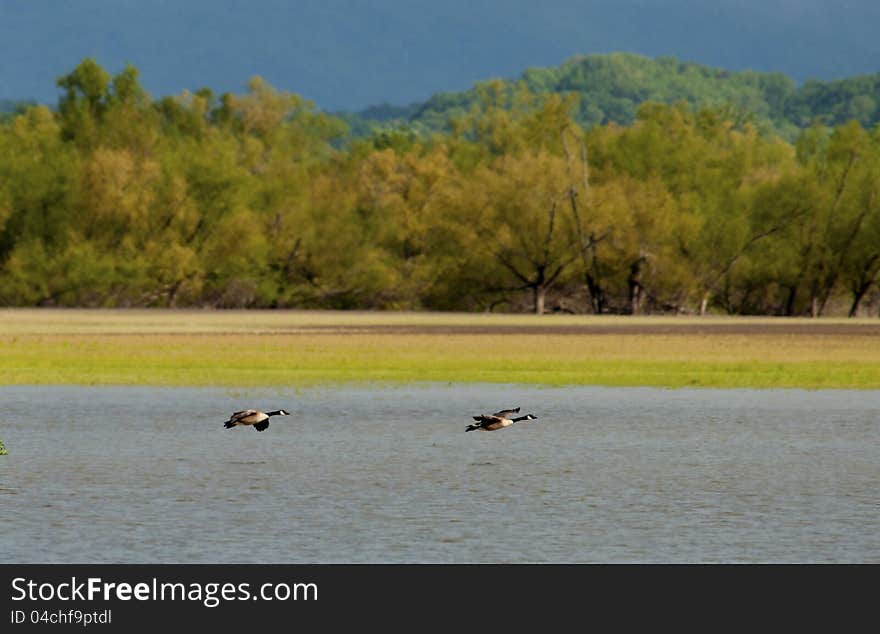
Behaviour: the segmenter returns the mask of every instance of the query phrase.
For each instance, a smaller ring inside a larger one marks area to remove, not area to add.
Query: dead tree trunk
[[[589,168],[586,145],[581,137],[580,141],[581,163],[580,185],[576,184],[577,179],[574,166],[574,159],[569,147],[566,135],[569,129],[565,127],[561,133],[561,139],[568,165],[569,180],[568,197],[573,219],[576,229],[577,251],[580,258],[584,277],[584,281],[590,296],[591,308],[595,314],[602,314],[607,306],[605,296],[598,274],[595,270],[595,248],[608,234],[604,234],[598,237],[592,232],[587,236],[582,220],[578,200],[578,186],[582,187],[585,198],[589,191]]]
[[[861,301],[869,288],[870,288],[870,284],[866,286],[863,286],[854,291],[853,292],[853,301],[851,305],[850,309],[848,313],[848,318],[853,318],[857,316]]]
[[[784,306],[782,308],[782,312],[783,316],[791,316],[793,315],[795,303],[797,295],[797,285],[791,285],[787,287],[787,291],[788,291]]]
[[[828,276],[820,303],[820,314],[824,309],[836,284],[844,265],[844,261],[857,237],[864,220],[873,206],[875,195],[873,191],[867,205],[859,214],[843,244],[839,249],[838,258],[832,265],[832,269]]]
[[[816,281],[817,285],[821,283],[820,287],[814,290],[811,302],[811,314],[814,318],[822,315],[828,300],[837,281],[841,266],[852,243],[855,239],[864,218],[873,202],[873,194],[866,208],[859,215],[852,229],[842,245],[838,247],[839,254],[836,260],[832,259],[830,254],[823,258],[820,269],[822,276]],[[851,151],[848,164],[845,169],[826,223],[825,232],[825,240],[827,241],[832,232],[832,227],[850,176],[852,168],[858,157],[855,153]]]
[[[642,299],[644,291],[644,287],[642,283],[643,268],[648,259],[644,256],[641,256],[630,265],[630,272],[628,277],[629,297],[629,313],[634,315],[642,313]]]
[[[595,314],[602,314],[606,312],[607,304],[605,293],[600,281],[597,276],[593,276],[588,269],[585,273],[585,282],[590,295],[590,300],[591,308]]]
[[[857,316],[861,301],[870,289],[877,281],[877,277],[880,272],[880,268],[873,270],[876,263],[880,262],[880,253],[875,253],[866,263],[861,272],[859,278],[853,286],[852,290],[853,296],[853,301],[848,314],[849,319]]]
[[[742,257],[756,244],[768,237],[786,228],[791,221],[790,218],[763,231],[760,231],[750,236],[748,240],[744,242],[738,251],[726,261],[716,274],[704,283],[703,294],[701,301],[699,314],[703,316],[707,313],[708,305],[712,295],[720,282],[728,275],[738,261]],[[794,215],[799,215],[797,210]]]
[[[536,286],[533,291],[534,299],[534,310],[535,314],[540,315],[544,314],[545,306],[546,289],[542,286]]]

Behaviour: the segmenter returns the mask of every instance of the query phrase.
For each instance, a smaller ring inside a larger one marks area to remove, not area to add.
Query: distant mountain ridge
[[[556,68],[528,68],[516,79],[504,80],[509,87],[521,81],[534,93],[576,93],[580,98],[576,119],[587,126],[612,122],[623,125],[633,123],[639,105],[648,101],[670,104],[683,101],[694,107],[728,106],[735,113],[788,138],[794,137],[798,131],[816,121],[835,126],[856,118],[867,129],[880,123],[880,73],[829,81],[809,80],[799,86],[786,74],[749,71],[731,71],[683,61],[667,56],[654,59],[630,53],[577,55]],[[336,113],[348,122],[355,136],[363,136],[382,129],[404,127],[423,133],[447,130],[450,118],[465,114],[477,100],[477,90],[473,88],[467,91],[439,93],[422,102],[404,106],[378,105],[353,113]]]

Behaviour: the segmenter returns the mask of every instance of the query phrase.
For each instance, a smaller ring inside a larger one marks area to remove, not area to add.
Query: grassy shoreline
[[[755,388],[835,388],[880,389],[880,324],[875,320],[801,320],[709,318],[650,318],[412,313],[346,313],[291,311],[193,311],[37,310],[0,310],[0,384],[58,385],[253,386],[303,386],[338,383],[487,382],[557,386],[566,385]]]

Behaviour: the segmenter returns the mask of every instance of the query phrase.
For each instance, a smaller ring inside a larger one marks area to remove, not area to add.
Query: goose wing
[[[229,422],[236,422],[243,419],[258,413],[258,411],[253,409],[247,409],[249,410],[244,410],[233,413],[230,417]]]
[[[474,420],[478,421],[477,426],[486,426],[497,423],[501,423],[503,420],[503,418],[496,415],[481,415],[479,416],[473,416]]]
[[[515,407],[517,408],[503,410],[496,412],[491,416],[502,419],[507,418],[512,415],[519,413],[521,407]]]
[[[501,423],[501,419],[495,416],[489,415],[480,415],[471,417],[477,422],[468,426],[465,431],[470,431],[482,428],[487,428],[491,425]]]

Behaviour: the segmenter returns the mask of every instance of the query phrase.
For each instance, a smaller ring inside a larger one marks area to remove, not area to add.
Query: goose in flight
[[[284,409],[268,412],[263,412],[258,410],[250,409],[233,413],[228,420],[224,422],[224,427],[228,429],[240,425],[253,425],[254,429],[261,432],[269,427],[269,418],[273,416],[286,416],[291,414]]]
[[[505,428],[517,422],[529,420],[535,420],[538,418],[531,414],[518,417],[511,417],[515,414],[519,413],[520,407],[512,409],[502,410],[490,415],[484,415],[473,416],[477,424],[471,424],[464,430],[467,432],[476,430],[489,431],[493,431]]]

